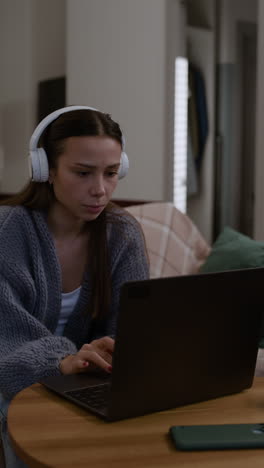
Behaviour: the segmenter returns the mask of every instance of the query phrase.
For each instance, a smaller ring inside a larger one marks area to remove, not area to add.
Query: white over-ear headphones
[[[49,170],[48,159],[44,148],[38,147],[39,138],[48,125],[58,117],[62,114],[68,112],[76,110],[87,109],[98,111],[98,110],[92,107],[84,106],[69,106],[57,110],[53,112],[44,118],[38,125],[34,131],[31,137],[29,147],[29,162],[31,177],[33,181],[38,182],[44,182],[48,181],[49,175]],[[122,134],[122,150],[120,163],[120,167],[118,173],[119,179],[125,177],[128,171],[129,167],[129,161],[127,155],[124,150],[125,145],[125,141]]]

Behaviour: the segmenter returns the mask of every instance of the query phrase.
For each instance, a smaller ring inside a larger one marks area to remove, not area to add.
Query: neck
[[[69,212],[65,210],[60,206],[55,203],[50,209],[48,213],[47,221],[50,229],[55,238],[60,239],[58,238],[71,239],[76,238],[83,234],[85,230],[86,222],[78,218],[69,215]]]

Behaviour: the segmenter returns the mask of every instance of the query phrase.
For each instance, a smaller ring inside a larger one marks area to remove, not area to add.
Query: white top
[[[62,336],[63,334],[64,328],[66,324],[78,301],[81,289],[81,286],[76,289],[68,293],[62,293],[61,296],[61,310],[57,326],[55,331],[54,334],[58,336]]]

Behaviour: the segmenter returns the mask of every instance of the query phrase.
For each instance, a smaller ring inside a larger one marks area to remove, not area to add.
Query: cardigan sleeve
[[[62,337],[54,336],[44,324],[45,320],[42,322],[34,316],[34,286],[18,267],[16,271],[10,266],[5,265],[0,275],[0,385],[0,391],[6,398],[10,399],[18,392],[24,388],[48,376],[60,374],[59,365],[59,361],[68,354],[76,353],[76,346],[67,337]]]
[[[121,225],[122,236],[120,232],[120,227],[112,230],[112,234],[109,243],[112,254],[111,266],[112,282],[112,298],[111,309],[107,326],[107,334],[113,336],[115,335],[116,329],[116,323],[118,314],[119,306],[120,290],[123,284],[130,281],[137,281],[144,280],[149,278],[149,263],[146,248],[144,235],[138,221],[130,214],[128,215],[124,215],[124,219]]]

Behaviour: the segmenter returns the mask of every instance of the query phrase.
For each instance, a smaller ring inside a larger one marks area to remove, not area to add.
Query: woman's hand
[[[79,373],[91,368],[98,367],[106,371],[107,372],[111,372],[112,368],[112,355],[114,348],[114,340],[108,336],[102,337],[104,338],[97,339],[88,344],[84,344],[80,350],[74,355],[69,355],[60,361],[60,369],[63,375],[70,374]]]

